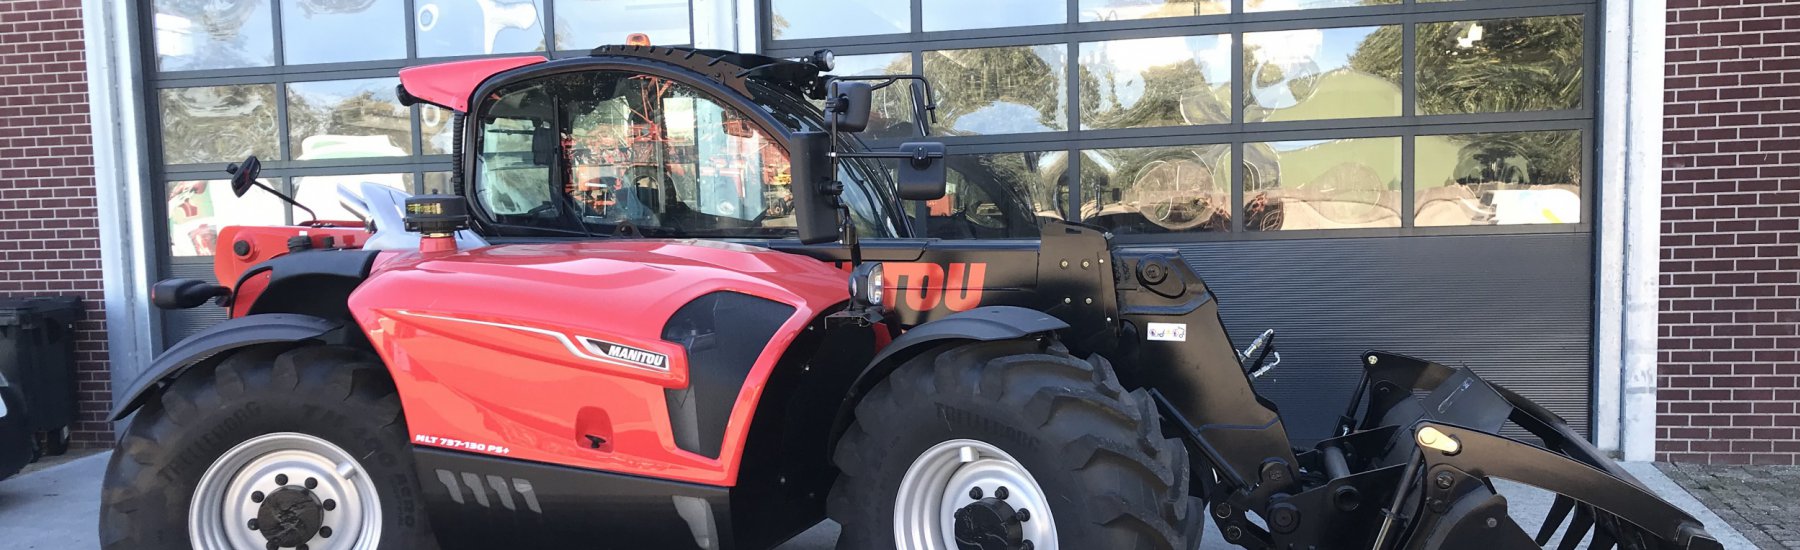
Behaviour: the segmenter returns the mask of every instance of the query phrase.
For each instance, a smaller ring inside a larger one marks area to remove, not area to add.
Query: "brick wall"
[[[1662,271],[1658,440],[1658,459],[1682,462],[1777,464],[1800,464],[1800,359],[1795,356],[1800,347],[1800,168],[1800,3],[1789,0],[1669,0],[1667,41]]]
[[[78,325],[78,372],[81,414],[74,429],[77,446],[110,445],[110,428],[102,416],[111,401],[101,291],[101,271],[81,19],[80,0],[4,0],[0,2],[0,296],[76,295],[84,298],[88,310]]]

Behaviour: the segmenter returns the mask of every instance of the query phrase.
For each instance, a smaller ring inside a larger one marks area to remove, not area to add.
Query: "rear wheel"
[[[393,385],[378,360],[364,351],[332,346],[308,346],[291,349],[255,348],[235,353],[212,367],[199,367],[183,375],[137,413],[109,463],[102,496],[101,536],[104,548],[220,550],[295,548],[314,550],[366,550],[437,547],[426,520],[401,409]]]
[[[855,421],[838,445],[835,460],[842,473],[828,501],[828,514],[842,526],[839,549],[892,548],[899,550],[1040,550],[1103,548],[1111,550],[1179,550],[1198,546],[1201,502],[1187,493],[1189,469],[1185,447],[1163,436],[1154,403],[1143,391],[1125,392],[1104,358],[1076,359],[1052,341],[1011,341],[946,346],[907,361],[857,405]]]

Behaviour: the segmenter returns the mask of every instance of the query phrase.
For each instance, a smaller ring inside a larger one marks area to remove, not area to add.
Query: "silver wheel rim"
[[[227,451],[210,466],[198,483],[190,507],[188,530],[193,547],[200,550],[262,550],[270,543],[259,531],[251,528],[251,520],[258,517],[264,497],[278,490],[305,490],[325,509],[321,522],[329,531],[322,529],[305,543],[309,550],[374,550],[381,535],[381,514],[378,494],[366,471],[348,452],[318,437],[296,433],[274,433],[248,440]]]
[[[899,550],[956,550],[955,531],[955,512],[973,502],[972,489],[980,488],[982,495],[995,495],[1000,488],[1006,488],[1006,503],[1016,509],[1029,511],[1029,520],[1021,523],[1024,539],[1032,542],[1034,550],[1058,550],[1054,519],[1045,493],[1023,465],[996,446],[976,440],[960,439],[941,443],[930,448],[914,460],[901,481],[896,497],[893,522],[896,545]]]

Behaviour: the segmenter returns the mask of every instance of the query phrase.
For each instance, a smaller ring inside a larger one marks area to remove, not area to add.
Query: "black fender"
[[[984,306],[961,312],[912,328],[894,340],[878,353],[855,379],[840,406],[831,433],[831,448],[848,427],[856,404],[869,391],[906,361],[938,345],[957,341],[972,342],[985,342],[1018,339],[1067,329],[1070,325],[1054,316],[1041,311],[1015,306]]]
[[[343,322],[307,315],[279,313],[244,316],[219,323],[189,337],[165,350],[122,392],[115,394],[115,407],[109,420],[118,421],[141,407],[153,389],[171,380],[194,365],[222,353],[258,344],[294,342],[316,339],[343,326]]]
[[[242,288],[246,280],[267,272],[270,279],[265,289],[255,297],[248,309],[250,315],[274,313],[294,313],[349,322],[348,298],[367,278],[381,251],[354,249],[325,249],[296,252],[269,259],[245,271],[231,288]]]

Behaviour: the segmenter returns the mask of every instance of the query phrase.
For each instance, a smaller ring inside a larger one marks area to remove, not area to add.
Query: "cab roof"
[[[819,67],[811,63],[723,50],[629,45],[608,45],[591,50],[589,58],[628,57],[670,63],[700,73],[741,91],[746,80],[755,80],[804,97],[820,98],[824,97],[824,81]],[[519,68],[549,62],[545,56],[533,55],[442,63],[402,69],[399,74],[401,82],[398,92],[402,104],[426,103],[466,114],[475,90],[495,75]]]

